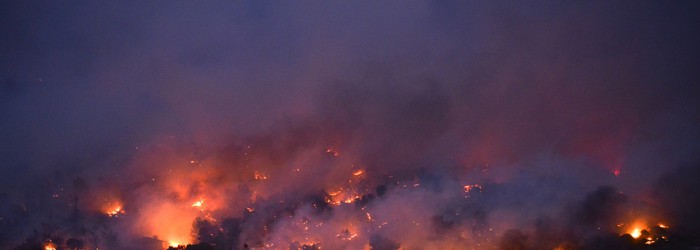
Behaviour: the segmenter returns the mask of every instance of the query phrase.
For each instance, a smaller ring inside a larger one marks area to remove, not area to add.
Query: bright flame
[[[645,244],[653,244],[660,240],[667,240],[666,236],[656,231],[649,228],[648,224],[643,222],[639,221],[633,224],[627,228],[626,234],[628,234],[635,239],[641,239],[643,235],[644,237],[643,239]],[[667,229],[669,227],[661,222],[656,225],[660,228]],[[622,225],[622,223],[619,225],[618,226]]]
[[[102,211],[106,214],[111,217],[116,217],[120,214],[124,214],[125,212],[123,209],[122,204],[119,202],[115,202],[113,203],[108,203],[103,206]]]
[[[52,242],[50,241],[44,244],[44,250],[57,250],[57,246]]]
[[[635,239],[640,237],[641,235],[641,229],[639,228],[635,228],[629,233],[634,239],[635,237]]]
[[[360,169],[361,170],[358,170],[354,172],[353,171],[353,176],[359,176],[363,174],[364,174],[364,170]]]
[[[139,215],[140,225],[136,228],[143,235],[152,235],[164,240],[164,245],[174,246],[191,244],[192,240],[192,223],[201,213],[200,209],[187,209],[191,206],[165,201],[160,202],[153,202],[150,206],[144,207]]]
[[[204,200],[202,199],[197,201],[190,206],[194,207],[202,207],[204,202]]]
[[[330,192],[328,193],[330,197],[326,200],[327,203],[335,205],[339,205],[345,203],[345,204],[349,204],[354,202],[358,199],[362,198],[362,196],[350,190],[346,190],[340,189],[339,190]]]
[[[349,197],[343,201],[345,202],[343,203],[348,203],[346,204],[352,203],[357,199],[362,198],[358,195],[354,195],[356,196]]]
[[[123,211],[122,211],[121,207],[116,207],[116,208],[110,211],[107,211],[107,214],[111,217],[116,217],[118,214],[123,213],[125,212]]]

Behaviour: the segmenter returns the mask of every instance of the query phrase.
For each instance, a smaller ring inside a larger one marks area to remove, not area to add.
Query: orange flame
[[[332,148],[328,148],[326,151],[326,153],[330,154],[333,157],[337,157],[339,156],[339,152]]]
[[[481,190],[482,186],[478,184],[475,184],[471,185],[465,185],[464,188],[465,192],[469,192],[473,190],[474,189],[479,189],[479,191]]]
[[[121,207],[117,207],[110,211],[107,211],[107,214],[111,217],[115,217],[119,215],[117,214],[123,214],[124,212]]]
[[[102,211],[110,217],[118,217],[119,214],[124,214],[125,212],[123,209],[121,202],[116,202],[112,203],[108,203],[104,205]]]
[[[202,200],[199,200],[195,202],[190,206],[194,207],[202,207],[204,202],[204,199],[200,199]]]
[[[155,202],[149,206],[144,208],[141,214],[140,222],[140,230],[143,235],[153,235],[165,241],[171,246],[186,245],[192,243],[191,233],[192,227],[192,222],[200,215],[201,211],[193,209],[187,209],[189,206],[184,207],[180,204],[168,202]]]
[[[641,229],[639,228],[635,228],[630,232],[628,233],[634,238],[639,238],[641,235]]]
[[[44,250],[57,250],[57,246],[51,241],[50,240],[44,244]]]
[[[259,180],[267,180],[268,178],[268,176],[263,173],[256,171],[254,173],[254,179]]]
[[[364,174],[365,171],[361,169],[359,170],[358,170],[352,173],[354,177],[355,176],[359,176],[363,174]]]

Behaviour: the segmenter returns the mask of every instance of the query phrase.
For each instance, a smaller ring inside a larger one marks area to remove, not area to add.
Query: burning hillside
[[[700,40],[695,29],[700,7],[690,3],[499,2],[473,3],[457,1],[315,3],[268,2],[218,3],[181,2],[166,4],[89,1],[81,3],[10,1],[0,3],[0,207],[0,249],[86,250],[243,249],[370,249],[374,250],[455,249],[691,249],[700,247],[700,184],[700,98],[697,90]]]
[[[374,166],[349,152],[329,157],[325,149],[325,135],[308,139],[305,145],[263,145],[245,138],[221,149],[211,156],[200,156],[196,161],[183,156],[183,150],[173,150],[180,142],[140,149],[130,164],[132,176],[97,177],[103,182],[76,181],[65,206],[40,234],[33,234],[19,249],[32,248],[31,241],[43,242],[45,249],[89,249],[93,248],[124,249],[166,249],[441,249],[464,248],[489,249],[590,249],[602,247],[641,248],[647,246],[661,249],[695,243],[693,232],[666,222],[671,220],[658,205],[625,194],[610,186],[589,190],[585,196],[577,198],[578,185],[564,183],[551,176],[534,183],[531,171],[503,179],[489,176],[507,167],[481,166],[451,174],[436,173],[425,168],[401,171]],[[285,131],[274,135],[296,138],[295,131]],[[288,155],[288,160],[272,159],[263,155]],[[115,187],[103,188],[104,183],[117,183]],[[275,152],[280,148],[298,153]]]

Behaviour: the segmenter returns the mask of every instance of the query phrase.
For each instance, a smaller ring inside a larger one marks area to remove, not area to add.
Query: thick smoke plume
[[[700,5],[688,2],[465,2],[461,1],[309,3],[263,2],[103,2],[6,1],[0,6],[0,249],[454,249],[685,249],[700,246],[700,189],[696,182],[700,175],[700,110],[699,93],[700,37],[696,30]]]

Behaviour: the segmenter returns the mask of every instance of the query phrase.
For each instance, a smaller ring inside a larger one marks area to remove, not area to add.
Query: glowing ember
[[[354,172],[353,171],[353,176],[359,176],[363,174],[364,174],[364,170],[360,169],[361,170],[358,170]]]
[[[325,152],[333,157],[337,157],[339,156],[339,152],[332,148],[327,148]]]
[[[650,245],[656,242],[656,241],[653,240],[653,238],[649,237],[645,239],[647,240],[645,243],[645,244]]]
[[[339,234],[336,235],[336,237],[342,240],[351,240],[358,236],[358,234],[356,233],[350,232],[350,230],[346,229],[344,231]]]
[[[667,229],[669,227],[667,225],[663,224],[659,224],[657,225],[661,228]]]
[[[347,189],[339,189],[339,190],[328,192],[329,197],[327,197],[326,202],[330,204],[337,205],[344,204],[342,203],[348,204],[352,203],[361,198],[363,196],[351,190]]]
[[[268,176],[260,172],[256,171],[254,173],[254,179],[259,180],[267,180],[268,178]]]
[[[362,197],[358,196],[360,195],[355,195],[357,196],[350,197],[344,200],[344,203],[349,204],[349,203],[353,203],[356,200]]]
[[[618,169],[617,169],[613,171],[614,176],[619,177],[621,173],[622,172]]]
[[[469,192],[473,190],[474,189],[478,189],[480,192],[482,188],[482,186],[478,184],[473,184],[475,185],[465,185],[464,188],[465,192]]]

